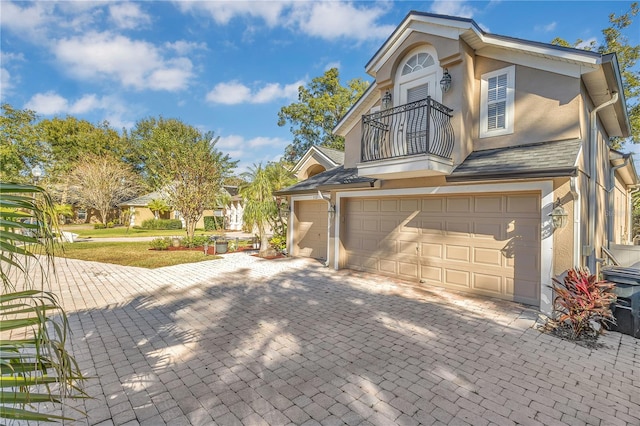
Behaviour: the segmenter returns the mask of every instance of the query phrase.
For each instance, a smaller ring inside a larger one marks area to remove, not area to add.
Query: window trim
[[[501,69],[486,73],[481,76],[480,122],[479,138],[484,138],[505,135],[514,133],[515,76],[515,64]],[[488,79],[507,74],[507,89],[505,111],[505,129],[488,130]]]

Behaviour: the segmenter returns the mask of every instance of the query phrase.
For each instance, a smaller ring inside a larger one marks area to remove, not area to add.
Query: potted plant
[[[221,234],[211,237],[214,241],[215,249],[215,253],[218,254],[223,254],[228,252],[228,242],[223,232],[219,233]]]

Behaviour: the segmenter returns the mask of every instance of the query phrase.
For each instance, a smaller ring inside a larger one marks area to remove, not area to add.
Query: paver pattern
[[[535,329],[536,311],[513,303],[465,296],[442,290],[426,290],[374,275],[329,269],[310,259],[263,260],[238,252],[223,259],[151,270],[71,260],[58,260],[56,288],[69,315],[74,353],[89,380],[85,389],[94,399],[75,403],[89,415],[75,424],[104,425],[370,425],[464,424],[479,425],[552,425],[557,424],[640,425],[640,340],[612,332],[603,337],[604,348],[592,350],[543,334]],[[67,408],[65,414],[76,415]]]

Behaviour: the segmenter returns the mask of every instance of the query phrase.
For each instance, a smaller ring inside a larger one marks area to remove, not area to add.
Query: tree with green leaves
[[[222,189],[222,182],[230,176],[237,163],[221,152],[215,146],[217,141],[212,132],[203,133],[194,127],[175,119],[160,119],[151,118],[139,121],[128,137],[135,150],[143,177],[151,188],[162,191],[168,204],[180,213],[185,223],[188,238],[193,238],[196,224],[201,217],[205,209],[214,207]]]
[[[0,287],[0,332],[2,343],[0,354],[0,418],[21,421],[49,422],[74,419],[64,416],[42,413],[38,406],[64,405],[65,399],[87,397],[81,388],[83,377],[78,365],[66,346],[69,329],[66,315],[55,294],[45,290],[52,275],[54,252],[56,248],[55,236],[57,232],[56,213],[50,196],[41,188],[29,185],[0,182],[0,219],[3,228],[0,234],[0,276],[2,283]]]
[[[0,117],[0,180],[7,181],[28,183],[31,179],[30,172],[34,166],[45,163],[49,156],[49,147],[43,142],[43,138],[36,124],[37,118],[35,112],[27,109],[19,110],[6,103],[1,105],[2,113]]]
[[[566,47],[580,47],[586,50],[595,50],[603,54],[615,52],[616,53],[622,76],[624,93],[627,103],[627,107],[631,128],[631,138],[634,143],[640,143],[640,71],[636,66],[640,56],[640,45],[630,45],[628,37],[624,33],[631,25],[640,10],[638,3],[634,1],[626,13],[618,16],[614,13],[609,14],[610,26],[602,30],[604,41],[598,46],[594,41],[585,47],[583,40],[578,39],[573,45],[562,38],[556,38],[550,43]],[[614,141],[616,148],[620,145],[622,141]]]
[[[78,163],[71,173],[69,183],[72,188],[72,192],[76,202],[81,205],[95,209],[100,213],[102,223],[106,225],[108,221],[108,213],[120,203],[138,195],[141,188],[138,176],[125,164],[117,159],[107,155],[98,156],[92,155],[87,155]]]
[[[362,95],[368,87],[368,83],[359,78],[348,81],[345,87],[340,84],[338,68],[331,68],[322,75],[313,79],[307,86],[299,86],[298,91],[298,102],[289,105],[281,108],[278,114],[278,126],[284,126],[290,122],[290,129],[294,137],[293,142],[285,150],[285,159],[295,163],[311,146],[318,145],[339,150],[344,150],[344,138],[332,133],[334,128],[349,109]]]
[[[242,175],[248,182],[241,186],[239,191],[244,203],[244,211],[243,220],[246,225],[257,228],[261,243],[259,255],[265,257],[269,252],[269,246],[267,230],[278,225],[279,214],[277,200],[273,193],[296,182],[296,179],[291,172],[280,163],[269,162],[264,168],[261,164],[255,165]]]
[[[159,215],[167,212],[170,210],[170,206],[167,204],[165,200],[161,199],[154,199],[149,202],[147,206],[154,214],[155,220],[159,219]]]

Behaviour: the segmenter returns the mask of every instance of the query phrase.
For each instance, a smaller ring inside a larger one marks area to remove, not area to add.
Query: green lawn
[[[184,229],[176,230],[153,230],[134,228],[118,227],[103,229],[93,229],[92,227],[82,226],[67,225],[62,227],[62,230],[78,234],[80,238],[95,238],[118,237],[135,237],[148,236],[152,237],[169,236],[177,236],[182,237],[186,236],[186,232]],[[200,230],[196,230],[196,235],[214,235],[215,232]]]
[[[192,263],[220,258],[212,255],[205,256],[202,251],[162,251],[150,250],[149,242],[77,242],[79,243],[66,244],[56,256],[83,260],[87,260],[129,266],[133,266],[153,269],[156,268],[186,263]]]

